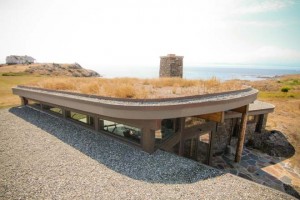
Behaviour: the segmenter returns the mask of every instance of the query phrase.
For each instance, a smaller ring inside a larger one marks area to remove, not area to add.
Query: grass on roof
[[[222,82],[218,79],[214,77],[207,80],[188,80],[180,78],[171,78],[149,79],[125,78],[116,78],[112,79],[102,78],[83,78],[61,77],[50,77],[44,80],[26,85],[30,86],[48,89],[68,91],[77,92],[85,94],[89,94],[112,97],[123,98],[145,99],[146,98],[165,98],[205,94],[228,91],[237,90],[242,88],[241,84],[236,81],[230,81]]]

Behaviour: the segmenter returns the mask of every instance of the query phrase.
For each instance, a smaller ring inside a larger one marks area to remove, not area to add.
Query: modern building
[[[212,157],[218,155],[222,154],[229,149],[235,152],[235,161],[239,162],[241,158],[243,148],[245,141],[252,139],[254,132],[262,133],[265,128],[268,114],[274,111],[274,105],[255,100],[259,91],[250,87],[238,90],[219,93],[189,96],[173,98],[145,99],[138,99],[114,98],[102,96],[88,95],[63,91],[52,90],[21,86],[13,88],[13,93],[20,96],[23,105],[28,105],[82,125],[97,132],[104,134],[122,142],[126,143],[149,153],[153,153],[155,150],[160,149],[200,161],[207,164],[211,164]],[[162,56],[160,62],[160,77],[182,77],[183,73],[183,56],[177,56],[173,53],[166,56]]]
[[[265,103],[256,100],[258,91],[250,87],[234,91],[211,94],[162,99],[130,99],[114,98],[90,95],[22,86],[13,88],[13,93],[20,96],[23,105],[28,105],[84,126],[98,133],[102,133],[115,139],[141,149],[146,152],[151,153],[158,149],[162,149],[183,156],[195,159],[207,164],[210,164],[212,157],[225,152],[226,148],[231,145],[235,151],[235,162],[240,161],[245,139],[251,138],[251,133],[255,131],[260,133],[264,129],[266,122],[268,113],[273,112],[275,106]]]

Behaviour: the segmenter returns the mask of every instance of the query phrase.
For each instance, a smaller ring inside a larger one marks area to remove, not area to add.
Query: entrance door
[[[199,136],[198,147],[198,153],[197,160],[205,164],[209,164],[210,152],[211,136],[211,132],[209,131],[210,132],[203,133]]]
[[[185,145],[184,156],[188,158],[193,159],[200,162],[204,164],[209,164],[211,151],[210,152],[211,136],[211,131],[206,131],[208,132],[202,132],[197,135],[194,137],[185,141]]]

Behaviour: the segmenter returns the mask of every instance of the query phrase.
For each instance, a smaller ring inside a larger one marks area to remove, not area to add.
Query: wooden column
[[[248,114],[249,105],[244,106],[239,109],[242,113],[241,122],[240,134],[239,132],[237,147],[236,149],[235,162],[240,162],[242,154],[244,143],[246,130]]]
[[[264,114],[260,114],[258,117],[257,124],[256,125],[255,132],[261,133],[262,131],[262,129],[264,121]]]
[[[180,134],[179,147],[179,156],[183,156],[184,152],[184,142],[185,142],[183,134],[184,133],[185,125],[185,118],[183,117],[184,118],[180,118],[180,125],[179,129],[180,133],[178,134]]]
[[[143,150],[149,153],[153,153],[155,149],[154,146],[155,148],[155,131],[149,128],[143,128],[142,131],[142,142],[141,140],[142,148]]]
[[[21,101],[21,105],[23,106],[28,105],[28,99],[27,99],[24,97],[20,97]]]
[[[217,128],[218,124],[217,122],[215,128],[210,131],[209,138],[210,136],[209,140],[210,139],[208,151],[208,155],[207,164],[210,165],[211,165],[211,163],[213,155],[213,151],[214,141],[215,143],[214,138],[217,131]]]
[[[66,118],[70,117],[70,111],[67,110],[63,108],[62,111],[63,117]]]
[[[94,121],[94,129],[97,131],[99,131],[99,118],[97,117],[93,117]]]
[[[99,126],[98,130],[103,130],[104,128],[104,120],[98,118],[97,122],[98,120],[98,126]]]

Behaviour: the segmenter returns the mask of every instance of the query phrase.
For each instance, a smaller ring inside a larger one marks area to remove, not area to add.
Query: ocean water
[[[221,80],[239,79],[246,80],[259,80],[287,74],[300,74],[300,67],[267,67],[247,66],[249,67],[241,66],[242,67],[236,66],[216,67],[212,66],[190,67],[183,67],[183,77],[187,79],[208,79],[212,77],[215,77]],[[111,67],[107,68],[101,67],[94,67],[102,76],[107,78],[122,77],[148,78],[157,78],[159,75],[159,67]]]

